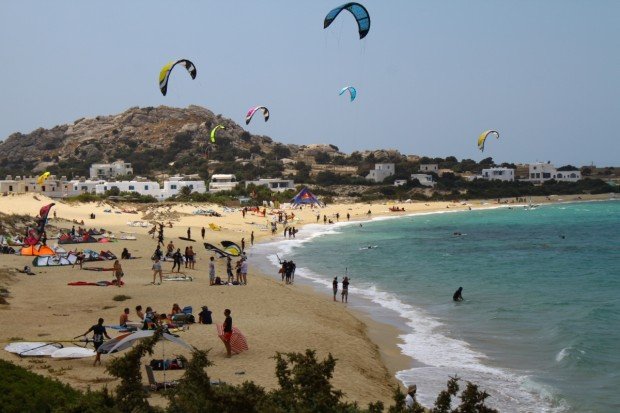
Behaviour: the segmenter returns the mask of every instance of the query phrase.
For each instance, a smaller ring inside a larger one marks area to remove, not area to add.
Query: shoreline
[[[331,351],[338,360],[332,384],[346,393],[346,399],[359,401],[361,405],[369,401],[381,400],[389,406],[391,399],[390,386],[403,384],[396,378],[396,373],[411,366],[416,360],[402,353],[398,345],[405,330],[377,319],[354,305],[331,305],[331,295],[323,293],[310,283],[288,288],[264,271],[257,271],[249,250],[251,274],[248,287],[234,288],[230,287],[202,288],[206,277],[206,257],[210,256],[196,244],[199,255],[198,269],[190,274],[197,279],[192,283],[168,283],[165,288],[144,285],[150,278],[150,265],[145,264],[155,241],[145,234],[148,228],[127,228],[126,221],[138,219],[141,215],[104,214],[103,209],[121,207],[113,204],[69,204],[57,202],[59,216],[70,221],[52,220],[52,224],[71,225],[71,220],[86,219],[87,214],[95,210],[99,219],[87,223],[86,227],[103,227],[115,231],[137,232],[138,241],[123,241],[105,246],[118,254],[124,245],[133,253],[141,255],[143,260],[122,261],[129,282],[123,289],[101,288],[73,290],[65,284],[77,276],[92,279],[97,278],[91,272],[57,268],[34,269],[42,277],[11,276],[9,306],[0,309],[0,319],[8,328],[0,336],[3,341],[17,337],[35,341],[79,335],[101,314],[108,320],[115,320],[123,306],[133,307],[138,303],[167,311],[173,302],[193,305],[196,313],[201,303],[207,303],[214,312],[214,322],[220,322],[220,309],[231,306],[237,324],[248,338],[251,350],[227,362],[221,357],[222,349],[211,332],[207,335],[200,325],[181,335],[191,344],[199,342],[212,347],[213,360],[217,364],[208,370],[211,376],[233,383],[251,380],[268,388],[275,386],[274,365],[270,357],[277,351],[301,351],[315,346],[319,359]],[[166,238],[181,243],[177,236],[184,236],[187,225],[195,228],[212,221],[222,226],[222,232],[208,231],[208,242],[245,237],[248,245],[250,231],[256,231],[256,245],[262,245],[283,240],[280,232],[274,237],[260,229],[260,218],[241,218],[240,212],[217,218],[190,215],[193,209],[205,206],[221,211],[221,206],[182,203],[175,205],[141,207],[145,216],[152,215],[161,220],[174,215],[175,229],[166,230]],[[313,223],[315,211],[331,216],[337,212],[352,213],[351,225],[369,220],[364,212],[369,208],[373,209],[373,220],[396,218],[424,213],[438,213],[466,211],[468,206],[446,202],[435,203],[395,204],[418,210],[394,213],[387,210],[388,204],[339,204],[316,210],[293,210],[301,219],[295,225],[301,228]],[[112,380],[101,369],[93,371],[88,360],[51,361],[51,372],[4,352],[0,357],[49,376],[55,377],[80,389],[101,387]],[[47,199],[33,201],[31,196],[21,196],[18,203],[11,197],[0,197],[0,211],[34,214]],[[31,261],[23,257],[2,255],[0,267],[19,267]],[[271,338],[278,335],[278,327],[291,328],[291,336],[275,344]],[[516,204],[500,205],[474,201],[471,209],[486,209],[520,205]],[[128,302],[115,303],[110,296],[121,293],[133,296]],[[552,199],[546,203],[599,200],[608,200],[610,195],[570,201]],[[99,244],[83,244],[84,248],[98,249]],[[166,402],[152,397],[153,405]],[[224,263],[217,260],[218,275]],[[245,375],[234,375],[240,369],[244,369]],[[170,378],[177,378],[171,371]]]

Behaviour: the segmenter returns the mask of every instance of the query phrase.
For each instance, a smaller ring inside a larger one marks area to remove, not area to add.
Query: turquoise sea
[[[504,412],[603,412],[620,411],[620,242],[620,201],[547,204],[534,209],[519,207],[416,215],[369,222],[306,226],[296,240],[285,240],[256,246],[251,253],[265,258],[256,262],[275,275],[276,252],[281,259],[293,259],[297,264],[296,278],[310,282],[330,295],[332,277],[351,276],[350,303],[402,329],[400,349],[414,360],[396,375],[404,384],[417,383],[420,402],[429,406],[452,374],[476,383],[492,394],[487,404]],[[465,302],[452,302],[452,294],[461,285]],[[371,249],[361,249],[369,245],[378,247]]]

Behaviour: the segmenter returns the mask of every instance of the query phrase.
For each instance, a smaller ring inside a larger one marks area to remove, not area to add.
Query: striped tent
[[[249,349],[246,339],[239,329],[234,326],[232,334],[230,341],[232,353],[238,354]],[[224,325],[216,325],[218,337],[224,341]]]

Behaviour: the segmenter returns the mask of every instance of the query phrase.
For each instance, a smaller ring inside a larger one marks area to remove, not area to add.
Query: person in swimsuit
[[[462,297],[462,293],[463,287],[459,287],[457,291],[453,294],[453,301],[462,301],[465,299]]]
[[[232,324],[231,309],[225,309],[224,314],[226,318],[223,326],[224,335],[222,339],[226,348],[227,354],[227,358],[230,358],[232,355],[231,345],[230,340],[232,336]]]
[[[139,305],[135,307],[136,313],[137,316],[140,321],[143,321],[144,317],[144,312],[142,311],[142,307],[143,306]]]
[[[159,273],[160,285],[163,281],[163,276],[161,264],[159,258],[155,258],[155,262],[154,262],[152,267],[153,273],[153,282],[150,284],[155,284],[156,277]]]
[[[125,308],[123,312],[120,317],[119,321],[119,325],[122,327],[127,327],[127,322],[131,321],[129,319],[129,315],[130,311],[129,308]]]
[[[96,366],[98,362],[101,366],[101,361],[100,359],[101,353],[97,351],[104,342],[104,337],[111,340],[111,338],[107,333],[105,327],[103,326],[104,320],[103,318],[99,318],[97,324],[90,327],[88,331],[80,336],[84,336],[93,331],[93,342],[96,352],[97,350],[96,357],[93,366]]]
[[[118,287],[122,287],[122,283],[121,279],[124,275],[124,273],[121,265],[118,259],[114,262],[113,269],[116,280],[116,283]]]

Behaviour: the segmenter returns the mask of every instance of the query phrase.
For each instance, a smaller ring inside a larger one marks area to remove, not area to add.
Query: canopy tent
[[[291,200],[292,206],[297,206],[301,204],[315,204],[321,206],[323,205],[314,194],[310,192],[310,191],[306,186]]]

